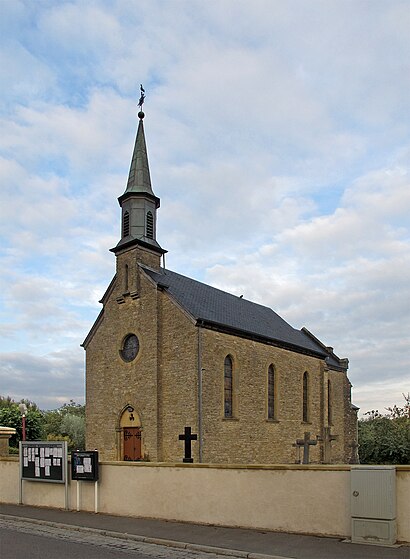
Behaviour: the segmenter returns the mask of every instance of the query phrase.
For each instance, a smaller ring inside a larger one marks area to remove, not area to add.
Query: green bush
[[[359,452],[360,462],[364,464],[410,464],[410,396],[403,395],[405,399],[405,403],[403,407],[393,406],[393,408],[387,408],[388,413],[383,415],[377,410],[373,410],[365,414],[366,417],[360,420],[358,424],[359,432]]]

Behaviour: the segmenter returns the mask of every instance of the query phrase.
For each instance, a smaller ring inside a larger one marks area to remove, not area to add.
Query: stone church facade
[[[326,347],[306,329],[296,330],[270,309],[206,285],[161,267],[162,257],[165,252],[156,240],[156,220],[160,201],[152,191],[143,123],[144,114],[140,112],[137,136],[126,190],[119,200],[122,212],[121,239],[113,251],[116,257],[116,273],[101,301],[103,308],[83,344],[86,351],[86,447],[99,449],[101,460],[146,460],[162,462],[181,462],[184,455],[184,443],[179,437],[188,425],[198,437],[192,444],[193,462],[214,463],[287,464],[302,461],[316,463],[348,463],[356,460],[357,436],[357,408],[351,404],[351,386],[347,376],[348,360],[337,358],[332,348]]]

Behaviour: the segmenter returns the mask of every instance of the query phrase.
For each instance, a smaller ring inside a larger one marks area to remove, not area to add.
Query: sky
[[[69,401],[84,402],[85,351],[80,346],[101,309],[99,301],[115,272],[115,256],[108,250],[117,244],[120,234],[120,209],[117,199],[125,190],[136,131],[140,82],[146,90],[144,122],[153,189],[159,199],[157,240],[167,251],[167,268],[272,308],[297,329],[306,327],[341,357],[348,357],[353,401],[364,412],[403,403],[402,393],[410,392],[410,5],[408,0],[167,0],[72,0],[0,0],[0,395],[29,399],[48,410]]]

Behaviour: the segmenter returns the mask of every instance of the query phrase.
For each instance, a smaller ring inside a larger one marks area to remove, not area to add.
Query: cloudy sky
[[[401,393],[410,391],[410,121],[410,5],[408,0],[166,0],[37,0],[1,0],[0,91],[0,215],[0,394],[33,400],[47,410],[70,400],[84,400],[84,351],[80,346],[100,309],[98,302],[115,272],[115,256],[107,250],[119,241],[120,213],[117,198],[125,189],[135,135],[139,83],[143,83],[147,93],[145,127],[154,193],[161,198],[157,239],[168,252],[166,267],[273,308],[297,329],[305,326],[341,357],[349,357],[354,402],[365,411],[403,402]]]

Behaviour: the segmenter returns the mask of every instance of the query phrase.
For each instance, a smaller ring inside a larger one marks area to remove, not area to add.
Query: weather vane
[[[139,100],[138,105],[142,111],[142,107],[145,99],[145,91],[141,83],[140,86],[140,96]]]

